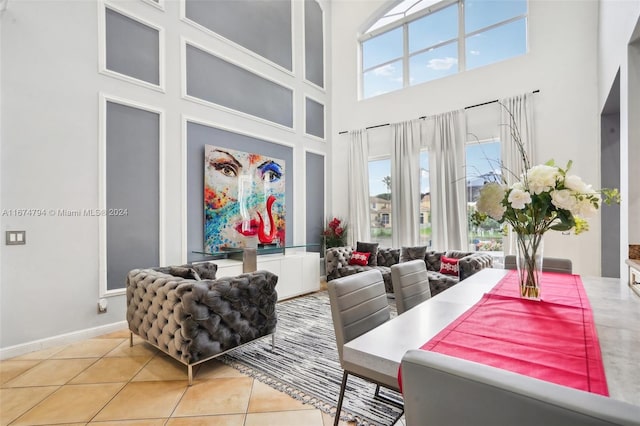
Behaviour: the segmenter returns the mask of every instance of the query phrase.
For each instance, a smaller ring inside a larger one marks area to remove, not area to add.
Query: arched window
[[[362,98],[369,98],[374,96],[447,76],[525,54],[527,50],[527,0],[402,0],[382,16],[360,37],[362,60]]]

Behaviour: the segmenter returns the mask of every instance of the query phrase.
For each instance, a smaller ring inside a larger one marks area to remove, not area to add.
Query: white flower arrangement
[[[521,156],[525,172],[520,176],[518,181],[509,187],[504,182],[500,183],[496,182],[488,183],[481,189],[473,218],[474,224],[481,224],[488,216],[500,223],[508,223],[518,235],[541,235],[548,230],[566,231],[573,230],[576,235],[589,229],[586,218],[592,217],[600,207],[602,200],[607,204],[620,201],[620,195],[617,189],[608,189],[594,190],[592,186],[587,184],[578,175],[568,174],[572,164],[570,160],[564,169],[555,165],[554,160],[531,167],[519,134],[512,117],[511,132]],[[503,166],[503,180],[505,175]]]
[[[488,183],[481,189],[472,218],[473,224],[480,225],[488,216],[500,223],[508,223],[517,235],[518,263],[521,296],[539,300],[540,292],[537,273],[542,263],[540,249],[543,235],[547,230],[568,231],[573,230],[575,235],[588,230],[587,218],[592,217],[600,207],[603,194],[605,203],[620,202],[620,195],[617,189],[594,190],[592,186],[587,184],[577,175],[568,174],[572,164],[570,160],[564,169],[556,166],[553,159],[544,164],[531,166],[511,113],[511,135],[516,144],[522,159],[524,172],[514,184],[507,186],[505,181]],[[502,178],[506,177],[503,171]]]
[[[473,218],[479,223],[489,216],[500,223],[509,223],[517,234],[541,234],[549,230],[567,231],[574,229],[575,234],[588,230],[586,219],[593,216],[601,206],[601,194],[605,195],[605,201],[608,205],[613,201],[619,201],[619,194],[617,190],[604,189],[597,191],[582,181],[579,176],[567,174],[571,166],[570,161],[565,169],[556,166],[552,160],[544,164],[532,167],[524,173],[519,181],[509,187],[499,183],[488,183],[482,188],[476,205],[478,214]]]

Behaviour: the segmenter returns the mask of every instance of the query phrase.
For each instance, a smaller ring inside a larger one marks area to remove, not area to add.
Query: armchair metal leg
[[[275,349],[275,332],[271,335],[272,347],[272,351],[276,350]]]
[[[348,376],[348,372],[344,370],[343,375],[343,377],[340,392],[339,398],[334,421],[334,426],[338,426],[338,425],[340,418],[341,409],[343,401]]]

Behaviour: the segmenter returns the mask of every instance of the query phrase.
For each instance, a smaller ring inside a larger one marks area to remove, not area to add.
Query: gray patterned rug
[[[237,349],[223,356],[220,360],[270,386],[286,393],[296,399],[312,405],[331,415],[335,414],[343,372],[339,361],[332,321],[328,295],[326,291],[282,302],[277,304],[278,322],[275,351],[271,347],[271,339],[260,339]],[[342,420],[354,420],[360,425],[393,425],[402,412],[399,408],[374,398],[375,385],[350,375],[348,382],[342,409]],[[395,392],[381,388],[381,394],[401,401],[401,397]],[[395,305],[391,299],[392,316],[395,316]]]

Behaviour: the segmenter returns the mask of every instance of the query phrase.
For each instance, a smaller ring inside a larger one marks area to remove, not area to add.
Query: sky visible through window
[[[376,36],[363,42],[363,97],[367,98],[458,73],[460,61],[458,50],[458,5],[457,3],[408,23],[408,47],[409,57],[403,63],[403,47],[402,26]],[[527,0],[465,0],[465,34],[479,32],[464,38],[465,45],[464,52],[467,70],[497,62],[526,53],[526,18],[504,23],[504,21],[527,14]],[[405,8],[414,5],[407,13],[421,9],[416,1],[406,3]],[[386,24],[393,21],[392,17],[384,17],[369,30],[379,27],[379,22]],[[403,82],[403,66],[408,66],[408,82]],[[486,28],[499,23],[503,24],[493,28]],[[394,15],[398,20],[404,15]]]

